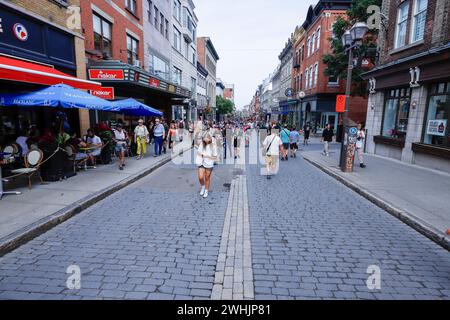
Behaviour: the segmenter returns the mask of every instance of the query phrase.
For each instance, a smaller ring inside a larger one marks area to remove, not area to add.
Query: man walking
[[[137,145],[137,160],[141,159],[145,156],[147,148],[147,144],[149,141],[149,133],[147,128],[144,124],[144,120],[143,119],[139,119],[138,124],[134,131],[134,136],[135,136],[134,140]]]
[[[282,142],[275,129],[272,129],[270,135],[267,136],[263,143],[263,145],[266,150],[266,155],[265,159],[266,167],[266,173],[267,179],[271,179],[271,175],[273,175],[277,173],[279,162],[279,157],[280,151],[282,144]]]
[[[154,152],[154,157],[161,156],[163,147],[163,143],[165,134],[165,130],[164,125],[160,123],[160,119],[155,119],[155,124],[153,128],[153,135],[155,143],[154,149],[155,153]]]
[[[290,136],[291,132],[287,129],[286,125],[284,125],[282,130],[280,134],[281,140],[283,145],[282,156],[281,160],[284,161],[288,161],[289,159],[288,157],[290,145]]]
[[[333,140],[334,133],[332,129],[330,124],[327,124],[322,134],[322,141],[324,144],[324,152],[323,154],[328,157],[330,156],[329,150],[330,144]]]
[[[309,140],[311,131],[311,127],[310,122],[307,122],[305,126],[304,127],[303,132],[304,130],[304,145],[308,145],[309,144]]]
[[[298,144],[300,141],[300,135],[298,131],[297,131],[295,127],[294,126],[292,130],[290,133],[290,142],[291,154],[291,158],[296,158],[297,150],[298,152]]]

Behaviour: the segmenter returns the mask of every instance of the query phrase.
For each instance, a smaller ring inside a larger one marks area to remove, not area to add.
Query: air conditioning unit
[[[134,67],[139,67],[140,69],[141,65],[141,61],[140,60],[136,60],[135,62],[134,60]]]

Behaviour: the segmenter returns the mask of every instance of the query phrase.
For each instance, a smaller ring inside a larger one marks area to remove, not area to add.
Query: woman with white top
[[[198,167],[198,173],[199,181],[201,186],[201,190],[200,195],[207,199],[208,196],[211,179],[212,172],[214,167],[214,163],[218,156],[217,148],[215,140],[208,131],[203,137],[197,152],[196,163]]]
[[[357,134],[356,149],[361,169],[362,168],[366,168],[366,166],[364,163],[364,159],[363,157],[365,140],[366,136],[365,137],[365,132],[362,128],[362,124],[360,123],[358,123],[357,128],[358,129]]]

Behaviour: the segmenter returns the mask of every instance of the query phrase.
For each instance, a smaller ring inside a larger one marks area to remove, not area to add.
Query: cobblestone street
[[[260,175],[260,166],[220,166],[214,170],[212,193],[206,201],[199,196],[195,166],[169,164],[136,183],[114,194],[85,211],[8,254],[0,258],[0,298],[5,299],[240,299],[313,299],[317,298],[346,299],[450,299],[450,256],[448,252],[390,215],[326,175],[300,158],[282,163],[279,174],[269,181]],[[381,289],[369,290],[366,284],[368,266],[379,266],[381,274]],[[66,282],[71,274],[65,272],[70,265],[79,266],[81,271],[81,289],[67,289]]]

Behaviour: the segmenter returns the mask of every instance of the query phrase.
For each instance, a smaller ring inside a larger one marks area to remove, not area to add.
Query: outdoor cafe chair
[[[28,179],[28,185],[30,190],[31,188],[31,178],[39,169],[39,167],[43,159],[43,152],[40,150],[30,150],[25,157],[25,168],[15,169],[17,170],[12,170],[13,175],[27,175]],[[42,178],[39,173],[39,177],[41,181],[41,183],[45,183],[44,182]]]

